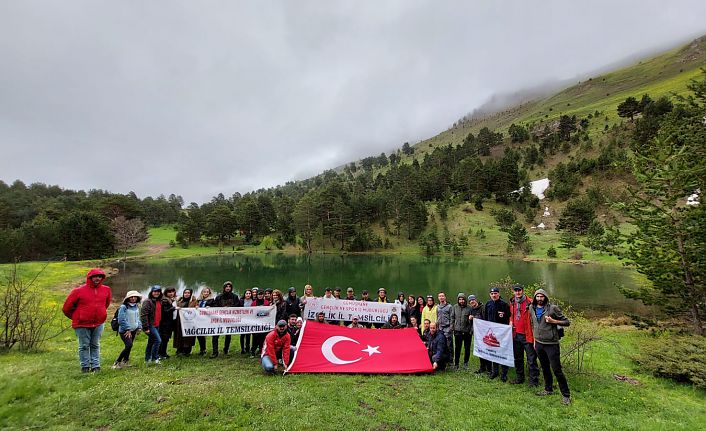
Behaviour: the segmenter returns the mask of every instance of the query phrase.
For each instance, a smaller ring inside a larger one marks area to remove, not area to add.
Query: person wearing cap
[[[356,300],[356,298],[354,294],[354,290],[352,287],[348,287],[346,291],[346,295],[345,299],[348,300]]]
[[[470,315],[469,317],[470,321],[471,335],[471,339],[474,335],[473,330],[473,319],[478,319],[485,320],[485,308],[483,303],[477,299],[476,295],[468,295],[468,303],[470,310]],[[477,374],[489,373],[493,370],[489,361],[479,357],[480,364],[479,369],[474,373]]]
[[[570,325],[569,319],[564,315],[558,306],[549,302],[549,297],[546,291],[539,288],[535,293],[529,312],[534,339],[534,346],[541,365],[545,389],[537,393],[538,396],[545,396],[553,394],[553,388],[552,371],[556,377],[562,396],[562,402],[565,406],[571,403],[570,392],[567,380],[562,370],[561,361],[560,342],[561,334],[559,329]]]
[[[87,274],[85,284],[73,289],[67,297],[62,308],[63,314],[70,319],[78,340],[78,353],[81,372],[100,372],[100,340],[107,314],[107,310],[112,300],[112,292],[110,288],[102,283],[106,276],[103,270],[96,268],[90,270]]]
[[[150,287],[148,299],[143,303],[141,311],[141,320],[143,331],[148,337],[145,353],[145,360],[148,364],[152,362],[160,364],[159,349],[161,343],[161,339],[159,331],[159,326],[162,319],[162,288],[158,285],[154,285]]]
[[[458,369],[462,347],[464,348],[464,358],[463,367],[467,368],[470,357],[471,343],[471,310],[466,301],[466,297],[464,293],[457,294],[457,303],[451,308],[451,329],[453,333],[455,350],[454,351],[454,364]]]
[[[497,287],[494,287],[489,290],[490,300],[485,305],[485,320],[497,323],[508,325],[510,324],[510,310],[508,304],[501,298],[500,291]],[[491,361],[491,370],[489,376],[491,380],[500,376],[501,381],[507,381],[508,366],[499,364]]]
[[[178,313],[176,306],[176,289],[173,287],[168,287],[163,291],[162,304],[162,319],[160,323],[159,329],[161,341],[160,345],[159,354],[160,359],[167,359],[170,357],[167,352],[168,344],[174,330],[175,321],[177,317]]]
[[[290,356],[291,338],[287,329],[287,322],[284,320],[278,320],[276,328],[266,335],[261,354],[261,364],[266,373],[274,373],[278,367],[278,360],[281,359],[284,369],[288,367],[290,360]]]
[[[135,338],[141,327],[139,304],[142,298],[139,292],[132,290],[127,293],[122,304],[120,306],[118,312],[118,322],[119,326],[118,333],[121,339],[124,344],[124,348],[115,361],[112,367],[114,369],[119,369],[128,366],[131,351]]]
[[[353,316],[352,318],[352,322],[346,327],[350,328],[357,329],[366,327],[359,323],[359,317],[357,316]]]
[[[388,300],[386,294],[386,290],[384,287],[380,287],[378,290],[378,295],[377,302],[380,303],[388,303]]]
[[[438,329],[437,322],[431,322],[429,328],[428,352],[434,371],[444,371],[450,358],[450,354],[448,350],[448,347],[445,336]]]
[[[520,283],[513,285],[514,296],[510,301],[510,311],[511,315],[510,320],[512,326],[513,342],[513,348],[516,378],[509,383],[514,384],[521,384],[525,382],[524,355],[526,352],[529,375],[529,387],[537,387],[539,378],[539,369],[537,365],[537,356],[534,347],[534,341],[529,310],[531,305],[531,301],[524,293],[524,288]]]
[[[437,307],[437,317],[438,329],[443,333],[446,338],[450,355],[454,351],[453,346],[453,333],[451,329],[451,312],[452,306],[448,303],[444,292],[439,292],[438,297],[439,303]]]
[[[288,288],[288,294],[286,300],[285,299],[287,315],[295,314],[297,317],[301,316],[302,308],[299,299],[297,295],[296,288],[292,286]]]
[[[432,295],[427,295],[426,300],[426,304],[422,310],[421,317],[422,321],[427,320],[431,322],[437,322],[437,306]]]
[[[335,299],[341,299],[341,289],[340,287],[336,287],[334,290],[333,294]]]

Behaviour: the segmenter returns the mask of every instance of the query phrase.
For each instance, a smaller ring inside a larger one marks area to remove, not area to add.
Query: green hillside
[[[465,121],[459,121],[454,127],[415,145],[415,156],[419,158],[438,145],[460,144],[469,133],[476,133],[483,127],[506,133],[511,124],[551,123],[557,121],[561,115],[575,115],[580,118],[599,111],[604,123],[592,125],[593,131],[620,120],[616,112],[616,106],[630,96],[639,97],[644,94],[648,94],[654,99],[666,95],[677,94],[681,95],[687,92],[687,84],[701,74],[700,69],[706,67],[706,36],[702,36],[687,45],[639,62],[629,67],[590,78],[544,99],[527,101],[516,106],[483,117]]]

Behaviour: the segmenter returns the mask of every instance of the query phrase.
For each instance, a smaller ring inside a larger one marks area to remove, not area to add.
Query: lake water
[[[334,255],[301,255],[273,254],[251,255],[229,255],[175,259],[159,259],[118,264],[120,273],[109,280],[116,299],[122,298],[128,290],[146,291],[149,285],[175,286],[180,291],[186,287],[197,289],[206,285],[219,292],[224,281],[231,279],[238,293],[252,286],[278,288],[286,294],[287,287],[294,286],[301,296],[304,284],[313,284],[315,296],[323,295],[325,287],[341,287],[344,295],[347,287],[353,287],[357,296],[366,288],[374,298],[379,287],[386,287],[389,297],[394,297],[399,292],[418,295],[435,294],[443,290],[454,304],[458,292],[477,295],[483,301],[487,300],[489,284],[509,276],[518,282],[525,284],[543,281],[549,295],[590,314],[604,314],[608,312],[639,312],[644,310],[640,303],[623,297],[618,290],[618,285],[635,286],[639,281],[634,271],[615,266],[585,265],[543,262],[528,262],[485,257],[466,257],[460,258],[442,257],[371,255],[338,256]],[[507,300],[508,293],[502,293]]]

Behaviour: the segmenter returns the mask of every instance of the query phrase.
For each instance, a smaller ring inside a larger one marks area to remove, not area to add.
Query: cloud
[[[189,201],[203,202],[220,192],[228,196],[309,176],[358,158],[378,153],[432,136],[493,96],[552,81],[571,78],[635,54],[674,45],[705,32],[705,3],[648,1],[587,3],[504,1],[495,2],[411,1],[355,2],[342,1],[200,2],[106,2],[84,1],[54,2],[3,2],[0,24],[0,177],[8,183],[18,178],[28,183],[38,181],[78,189],[100,188],[123,193],[133,190],[140,196],[177,193]]]

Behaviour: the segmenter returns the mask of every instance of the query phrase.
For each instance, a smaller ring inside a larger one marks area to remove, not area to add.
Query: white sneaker
[[[154,359],[154,364],[161,364],[161,363],[160,359],[156,359],[155,361]]]

